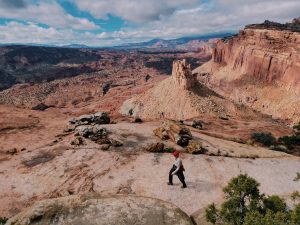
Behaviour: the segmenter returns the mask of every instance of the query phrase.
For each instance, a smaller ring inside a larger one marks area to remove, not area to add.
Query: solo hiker
[[[168,185],[173,185],[173,175],[177,175],[182,184],[182,187],[180,188],[186,188],[187,186],[185,182],[185,177],[183,173],[185,170],[183,166],[182,161],[179,156],[179,152],[174,150],[173,155],[175,158],[175,162],[169,173],[169,180]]]

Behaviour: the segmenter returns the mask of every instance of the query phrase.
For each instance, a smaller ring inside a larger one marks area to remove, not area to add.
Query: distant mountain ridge
[[[187,36],[179,38],[173,39],[165,39],[157,38],[147,41],[143,42],[129,43],[122,44],[122,45],[104,47],[106,46],[91,46],[83,44],[74,43],[63,45],[47,44],[27,43],[29,44],[17,43],[0,43],[0,46],[29,46],[50,47],[73,48],[93,48],[116,49],[137,49],[162,48],[167,49],[176,48],[177,45],[182,45],[194,40],[200,40],[205,41],[210,39],[219,38],[223,38],[225,37],[234,35],[236,33],[230,32],[226,32],[224,33],[216,33],[204,35]]]
[[[227,32],[225,33],[219,33],[204,35],[192,36],[182,37],[180,38],[167,40],[158,38],[150,40],[150,41],[135,43],[130,43],[118,46],[115,46],[111,48],[118,49],[162,49],[169,50],[171,49],[176,50],[180,50],[181,49],[177,47],[180,45],[186,44],[189,42],[197,40],[202,41],[207,41],[210,39],[223,38],[225,37],[234,35],[234,33]]]

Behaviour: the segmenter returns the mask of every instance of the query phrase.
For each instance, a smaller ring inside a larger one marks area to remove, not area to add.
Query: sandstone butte
[[[199,74],[203,82],[217,92],[222,95],[230,98],[236,102],[249,106],[256,110],[273,116],[274,118],[287,119],[294,123],[300,121],[300,113],[299,109],[300,103],[300,24],[299,19],[295,19],[293,22],[285,25],[266,21],[262,24],[247,26],[235,36],[219,40],[216,44],[211,61],[194,70],[193,72]]]
[[[152,88],[144,93],[136,96],[124,102],[124,103],[120,109],[120,114],[137,116],[145,119],[170,118],[168,119],[184,120],[205,115],[217,116],[221,117],[232,116],[238,117],[255,116],[254,112],[246,107],[244,107],[224,98],[202,84],[198,82],[196,75],[192,73],[190,65],[184,60],[173,61],[172,76],[162,81]]]

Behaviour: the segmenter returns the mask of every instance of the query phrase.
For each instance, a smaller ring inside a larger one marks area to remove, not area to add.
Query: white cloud
[[[0,17],[20,19],[49,24],[49,28],[40,27],[35,23],[30,22],[26,23],[13,22],[0,26],[0,42],[5,43],[39,43],[62,44],[74,43],[98,46],[117,45],[128,42],[136,42],[148,40],[154,38],[162,38],[169,39],[189,35],[203,34],[220,31],[237,30],[250,23],[261,23],[266,19],[281,22],[286,22],[295,17],[299,17],[300,0],[249,0],[245,1],[237,0],[214,0],[208,1],[202,3],[197,0],[116,0],[100,0],[96,1],[88,0],[73,0],[77,2],[79,8],[89,12],[93,15],[104,18],[109,12],[121,17],[128,22],[121,30],[113,32],[98,31],[98,33],[86,31],[97,26],[85,18],[77,18],[68,14],[55,2],[46,1],[37,5],[27,4],[21,11],[20,7],[6,9],[0,8]],[[82,32],[76,31],[81,29],[87,32]],[[137,24],[132,25],[133,22],[137,22]]]
[[[54,1],[51,2],[46,1],[40,2],[36,4],[29,4],[23,7],[4,7],[3,3],[0,2],[0,7],[0,17],[3,18],[24,20],[28,21],[41,23],[60,28],[64,28],[69,27],[74,29],[83,30],[87,30],[99,28],[97,25],[85,18],[78,18],[66,13],[60,5]]]
[[[141,23],[155,20],[159,20],[161,16],[167,15],[171,15],[178,7],[190,7],[194,5],[200,1],[196,0],[136,0],[83,0],[73,0],[81,10],[89,11],[93,16],[104,19],[108,14],[112,14],[116,16],[120,17],[127,21]]]

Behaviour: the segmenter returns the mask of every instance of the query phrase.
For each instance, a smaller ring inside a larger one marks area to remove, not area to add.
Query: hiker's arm
[[[174,175],[179,171],[181,164],[181,160],[179,160],[178,163],[177,162],[175,166],[177,167],[176,170],[171,174]]]

